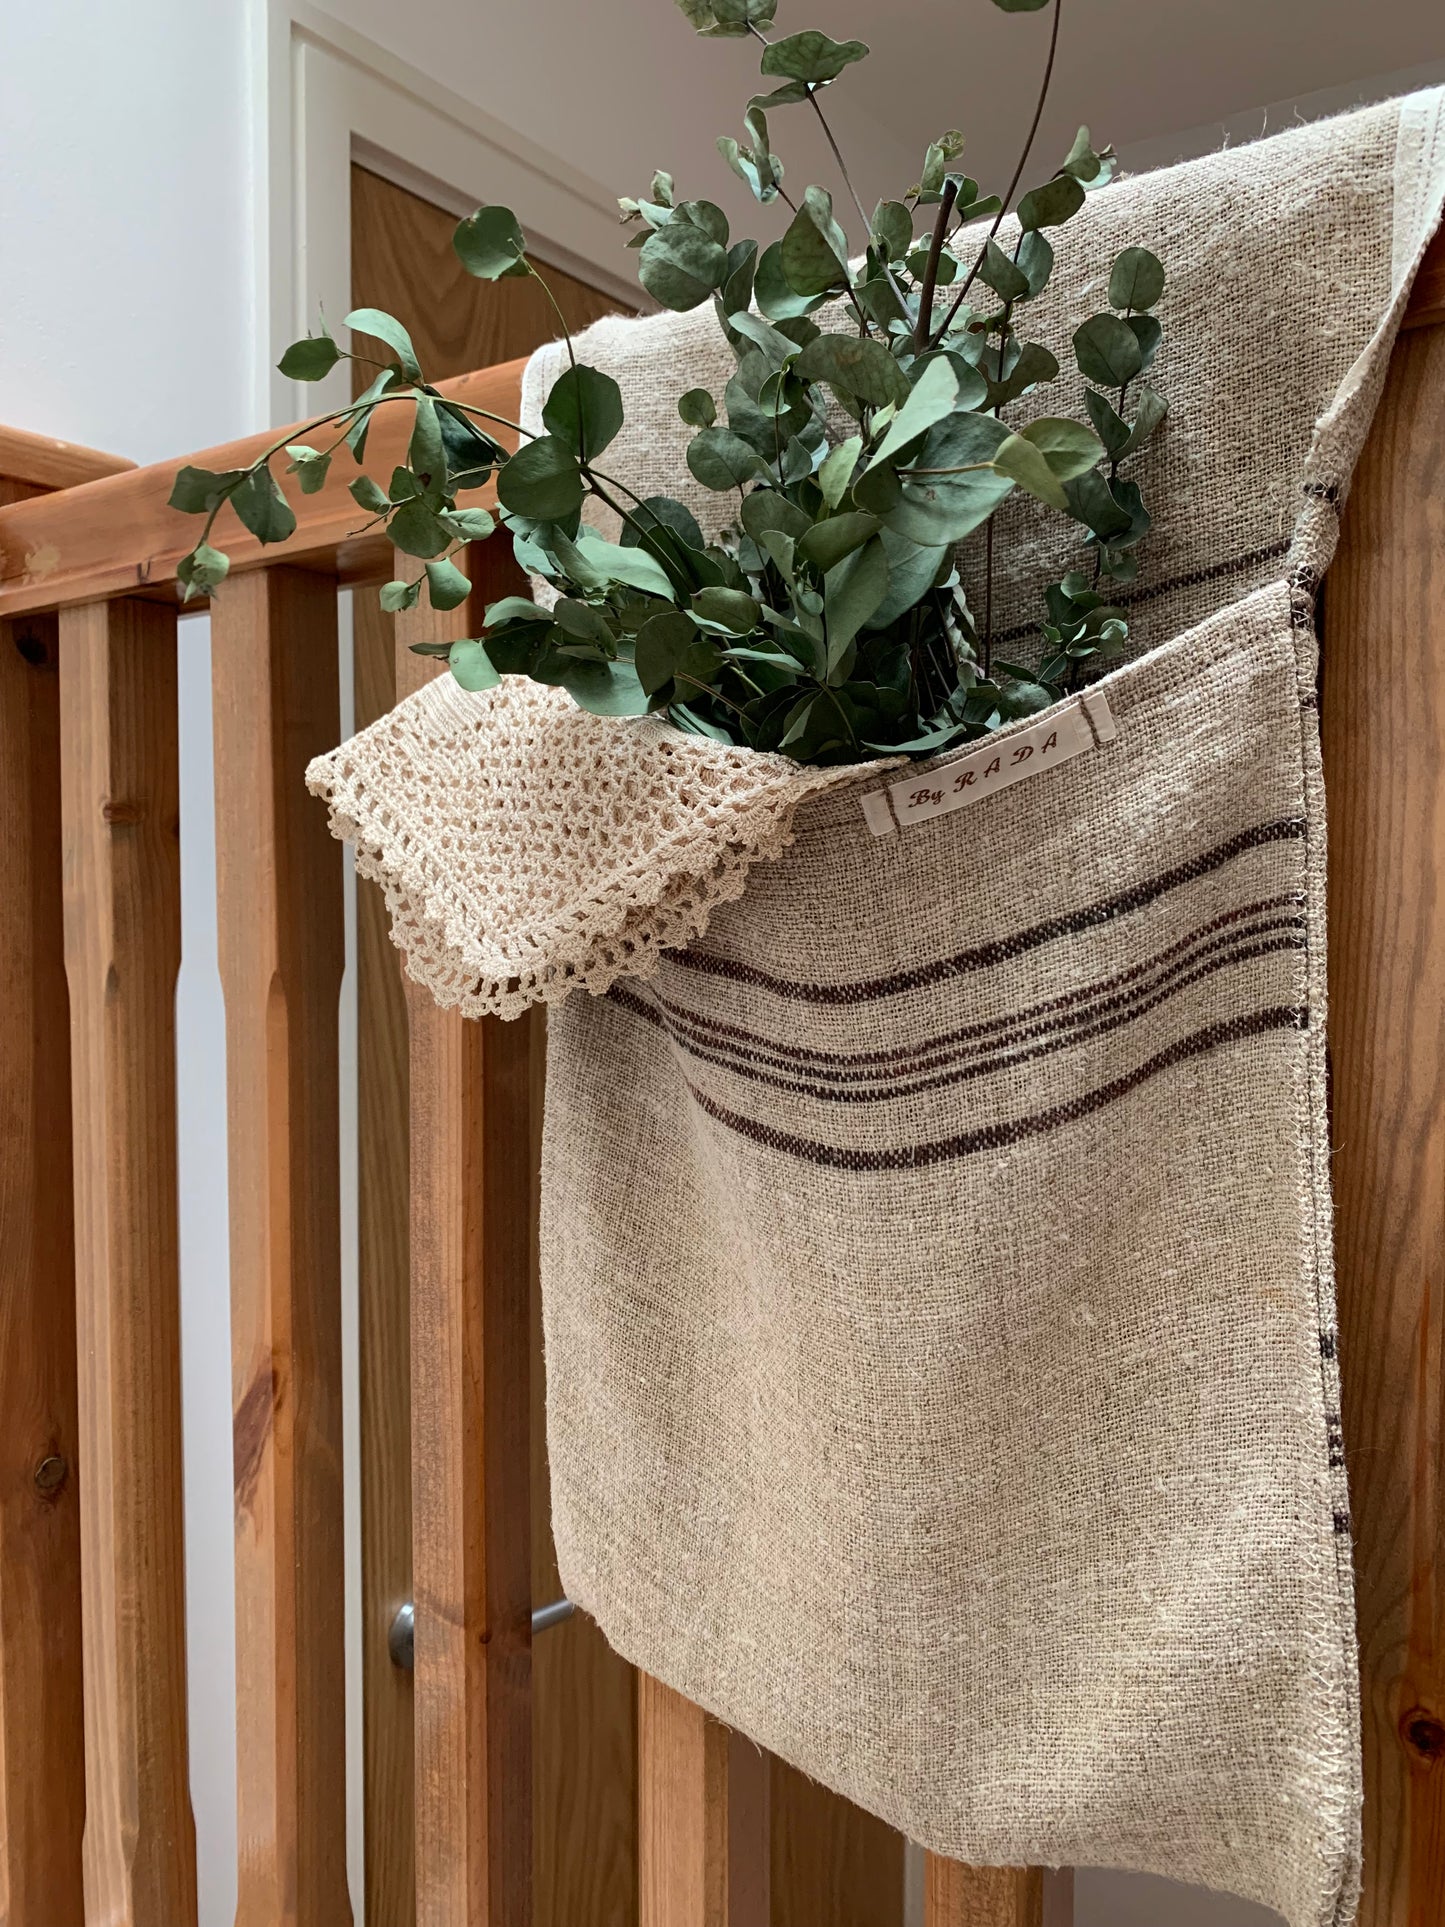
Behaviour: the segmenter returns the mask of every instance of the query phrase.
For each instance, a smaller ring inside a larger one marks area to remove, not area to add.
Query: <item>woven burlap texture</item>
[[[1312,608],[1411,276],[1441,203],[1441,98],[1427,94],[1109,188],[1065,231],[1037,333],[1057,341],[1099,302],[1113,251],[1142,241],[1168,265],[1160,380],[1174,407],[1142,477],[1159,520],[1128,603],[1138,657],[1105,680],[1116,739],[962,812],[883,838],[867,833],[858,800],[886,774],[806,771],[635,724],[600,724],[527,685],[472,698],[439,680],[309,773],[387,895],[410,970],[473,1013],[550,999],[541,1253],[554,1525],[563,1584],[625,1656],[930,1848],[975,1863],[1133,1866],[1245,1894],[1303,1927],[1347,1927],[1358,1901],[1360,1769],[1349,1518],[1336,1353],[1325,1083],[1325,857]],[[629,415],[608,464],[639,493],[676,493],[715,531],[732,509],[692,483],[674,397],[695,384],[720,392],[731,361],[709,314],[598,323],[578,352],[620,380]],[[995,604],[1015,649],[1036,623],[1039,586],[1067,564],[1066,536],[1023,501],[1002,516]],[[528,367],[523,418],[534,425],[560,350]]]

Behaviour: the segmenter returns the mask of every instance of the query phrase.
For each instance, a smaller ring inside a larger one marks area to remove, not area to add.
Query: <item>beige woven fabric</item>
[[[1347,1927],[1357,1899],[1360,1783],[1349,1532],[1336,1355],[1325,1093],[1324,833],[1311,609],[1399,313],[1445,181],[1440,96],[1419,96],[1105,191],[1066,233],[1053,301],[1076,319],[1092,304],[1074,260],[1104,269],[1116,245],[1145,241],[1168,263],[1164,384],[1174,406],[1146,492],[1161,514],[1132,603],[1141,655],[1104,681],[1116,736],[961,812],[875,838],[859,801],[898,772],[810,772],[637,725],[601,724],[524,685],[474,699],[439,681],[309,774],[388,895],[409,966],[444,999],[480,1013],[551,999],[541,1233],[554,1526],[564,1586],[625,1656],[933,1849],[974,1863],[1112,1865],[1154,1870],[1259,1899],[1299,1927]],[[727,511],[686,477],[674,395],[725,374],[707,319],[665,317],[593,328],[582,352],[622,381],[629,425],[608,463],[640,492],[676,492],[703,518]],[[1022,626],[1064,554],[1024,504],[1005,543],[1007,620]],[[525,404],[534,416],[557,358],[545,350],[530,367]]]

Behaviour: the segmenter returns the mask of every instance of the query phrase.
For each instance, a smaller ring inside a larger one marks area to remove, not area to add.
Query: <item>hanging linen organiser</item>
[[[989,794],[975,746],[932,765],[821,770],[685,736],[656,719],[609,723],[526,681],[474,696],[442,677],[309,772],[364,873],[381,881],[411,974],[470,1016],[550,1002],[542,1228],[552,1514],[563,1583],[621,1654],[929,1848],[972,1863],[1110,1865],[1157,1871],[1262,1901],[1297,1927],[1343,1927],[1356,1909],[1361,1789],[1348,1501],[1340,1437],[1325,1097],[1325,858],[1312,607],[1412,274],[1439,213],[1445,156],[1440,93],[1421,94],[1109,187],[1072,224],[1043,306],[1057,336],[1098,303],[1091,265],[1141,237],[1166,261],[1169,421],[1149,456],[1158,522],[1127,606],[1137,655],[1079,703],[999,732],[988,755],[1039,754],[1039,772]],[[636,492],[678,495],[713,535],[730,508],[688,476],[675,395],[726,381],[729,354],[707,313],[597,323],[580,353],[622,384],[628,421],[608,464]],[[1035,634],[1040,586],[1067,567],[1066,538],[1022,500],[1003,510],[995,603],[1005,635]],[[533,357],[523,399],[530,426],[562,361],[558,347]]]

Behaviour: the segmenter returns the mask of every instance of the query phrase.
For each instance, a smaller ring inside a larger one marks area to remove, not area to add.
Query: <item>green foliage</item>
[[[720,156],[762,207],[782,200],[790,211],[778,239],[733,241],[719,205],[680,198],[666,170],[620,206],[642,286],[661,307],[684,313],[711,301],[737,365],[720,394],[692,386],[676,401],[691,475],[716,497],[707,536],[687,506],[662,494],[640,498],[603,465],[626,420],[618,383],[573,351],[543,404],[540,435],[444,394],[426,380],[409,332],[390,314],[362,308],[346,321],[365,341],[352,356],[323,331],[289,347],[279,366],[291,379],[319,381],[347,358],[368,365],[366,391],[238,471],[180,470],[171,506],[205,518],[200,542],[177,570],[186,596],[223,591],[228,559],[210,537],[228,507],[260,543],[284,542],[296,527],[282,475],[308,495],[324,487],[339,453],[356,463],[347,485],[360,514],[417,564],[380,590],[384,609],[461,609],[473,594],[468,548],[504,528],[518,562],[549,591],[493,602],[473,637],[414,646],[446,660],[459,686],[481,694],[511,674],[565,689],[582,708],[612,719],[662,713],[680,730],[813,762],[934,754],[1044,707],[1122,657],[1129,631],[1114,586],[1132,580],[1152,520],[1130,462],[1158,431],[1168,409],[1151,371],[1160,351],[1164,266],[1147,247],[1127,246],[1110,265],[1106,306],[1072,326],[1072,358],[1085,382],[1083,419],[1066,418],[1035,399],[1060,373],[1053,346],[1027,337],[1030,307],[1049,285],[1062,232],[1115,167],[1083,127],[1054,171],[1016,199],[1017,229],[1002,229],[1003,207],[957,166],[965,138],[952,128],[927,143],[918,183],[864,213],[824,114],[822,97],[869,49],[811,29],[771,38],[777,0],[677,0],[699,34],[760,42],[759,70],[772,89],[746,101],[742,138],[720,137]],[[1044,587],[1039,640],[1015,661],[994,660],[992,574],[1007,549],[985,525],[1016,491],[1076,529],[1084,564]],[[767,117],[797,105],[816,116],[839,165],[842,195],[817,184],[787,191]],[[492,205],[458,224],[456,255],[477,279],[537,274],[514,213]],[[374,415],[397,405],[410,412],[406,455],[384,483],[362,468]],[[590,500],[613,516],[614,541],[582,519]],[[463,498],[495,479],[497,517]],[[1039,12],[1050,0],[994,0],[1004,13]],[[493,426],[517,435],[515,454],[492,437]]]

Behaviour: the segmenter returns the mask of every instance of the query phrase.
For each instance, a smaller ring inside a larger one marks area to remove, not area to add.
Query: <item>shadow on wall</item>
[[[1081,1870],[1076,1874],[1074,1927],[1284,1927],[1279,1915],[1268,1909],[1150,1875]]]

